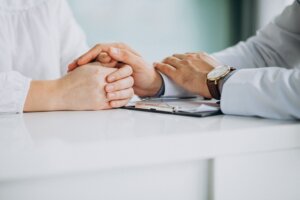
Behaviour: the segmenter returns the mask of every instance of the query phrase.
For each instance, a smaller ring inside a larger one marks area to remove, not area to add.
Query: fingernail
[[[113,85],[108,85],[106,88],[106,89],[108,92],[113,91],[114,87]]]
[[[120,49],[112,47],[111,49],[111,53],[116,54],[114,55],[118,55],[120,53]]]

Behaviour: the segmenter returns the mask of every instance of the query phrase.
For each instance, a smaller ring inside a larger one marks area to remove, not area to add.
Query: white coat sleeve
[[[61,67],[61,71],[62,75],[66,74],[68,64],[88,50],[88,47],[85,34],[77,22],[66,0],[61,0],[63,1],[59,1],[60,3],[58,10],[59,16],[58,20],[59,24],[60,34],[60,45]]]
[[[11,72],[0,72],[0,114],[14,113],[14,114],[18,113],[22,113],[27,94],[30,86],[30,79],[27,78],[22,75],[18,72],[14,71],[9,71]]]
[[[281,119],[300,119],[300,23],[300,3],[296,0],[292,5],[288,7],[272,22],[247,41],[218,53],[214,54],[214,57],[226,64],[230,65],[239,69],[226,81],[223,87],[221,101],[221,109],[226,114],[253,116]]]

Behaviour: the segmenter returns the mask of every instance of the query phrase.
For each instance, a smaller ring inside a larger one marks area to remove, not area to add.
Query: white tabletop
[[[300,148],[300,124],[296,121],[284,121],[232,116],[218,116],[203,118],[198,118],[132,111],[120,110],[114,110],[91,112],[60,112],[28,113],[21,115],[0,115],[0,181],[78,172],[109,169],[165,163],[214,158],[220,156],[269,151],[277,151],[287,149]]]

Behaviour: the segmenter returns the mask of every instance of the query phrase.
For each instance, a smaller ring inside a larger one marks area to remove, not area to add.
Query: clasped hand
[[[148,64],[137,52],[126,45],[121,43],[113,43],[111,44],[98,44],[89,51],[77,59],[69,65],[69,72],[92,61],[98,61],[104,66],[109,67],[118,68],[126,64],[132,67],[133,71],[132,76],[134,80],[134,86],[133,84],[134,93],[143,97],[156,95],[162,86],[163,82],[162,76],[159,74],[161,73],[167,76],[177,84],[186,90],[194,94],[203,96],[211,99],[211,96],[206,83],[207,75],[212,69],[220,64],[220,63],[204,52],[198,53],[175,54],[172,56],[168,57],[161,62],[154,63],[153,66]],[[125,70],[119,70],[107,76],[108,85],[115,81],[121,81],[125,76]],[[109,97],[112,91],[107,90]]]

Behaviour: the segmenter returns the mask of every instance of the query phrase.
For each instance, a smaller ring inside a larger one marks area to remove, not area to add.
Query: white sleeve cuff
[[[170,79],[168,77],[161,73],[164,83],[165,87],[164,96],[189,96],[193,95],[176,84]]]
[[[18,72],[14,71],[9,72],[1,73],[0,74],[0,114],[7,113],[22,113],[30,85],[30,79],[25,77]]]

